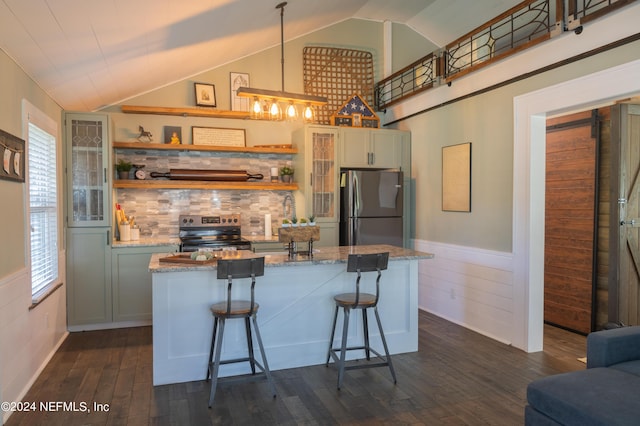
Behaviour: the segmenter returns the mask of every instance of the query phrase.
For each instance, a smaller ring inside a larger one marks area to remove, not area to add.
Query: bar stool
[[[213,405],[218,379],[219,365],[242,362],[249,362],[251,369],[251,374],[248,378],[266,377],[275,398],[276,392],[269,368],[258,326],[256,316],[259,306],[254,300],[254,290],[257,276],[264,276],[264,257],[236,259],[220,259],[217,263],[217,279],[227,279],[228,284],[226,301],[213,304],[210,309],[214,318],[214,323],[206,381],[212,378],[209,402],[209,407]],[[226,319],[243,318],[245,322],[245,327],[248,349],[248,357],[226,360],[220,360],[225,323]],[[251,278],[251,300],[231,300],[232,280],[241,278]],[[250,319],[252,320],[256,338],[261,354],[264,367],[255,359],[252,340]],[[256,377],[256,367],[263,373]]]
[[[356,293],[345,293],[334,296],[334,300],[336,305],[326,364],[327,367],[332,357],[339,369],[337,389],[341,388],[345,370],[388,366],[392,375],[394,383],[397,383],[396,376],[388,349],[377,307],[379,296],[379,286],[382,270],[387,270],[389,252],[372,254],[352,254],[348,255],[347,272],[357,272]],[[362,309],[363,318],[364,346],[347,347],[348,328],[351,309]],[[367,313],[368,308],[373,308],[385,353],[384,357],[370,346]],[[346,366],[346,352],[353,350],[365,350],[366,361],[370,361],[372,352],[381,362]],[[377,271],[376,286],[376,295],[360,292],[361,273]],[[333,349],[333,344],[339,307],[344,309],[344,321],[341,346]]]

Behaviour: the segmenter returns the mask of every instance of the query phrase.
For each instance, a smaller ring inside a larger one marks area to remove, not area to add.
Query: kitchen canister
[[[266,239],[271,239],[272,233],[272,220],[271,215],[272,214],[268,213],[264,215],[265,226],[264,231],[264,235]]]
[[[120,241],[126,242],[131,240],[131,228],[129,223],[125,222],[119,226],[120,234]]]
[[[132,241],[138,241],[140,238],[140,228],[136,225],[134,225],[134,226],[130,228],[130,237]]]

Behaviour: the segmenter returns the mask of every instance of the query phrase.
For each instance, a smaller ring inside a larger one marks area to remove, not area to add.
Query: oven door
[[[215,251],[219,251],[227,249],[236,250],[251,250],[251,245],[250,241],[240,239],[238,240],[217,240],[198,238],[192,239],[183,239],[180,245],[180,252],[192,252],[200,250]]]

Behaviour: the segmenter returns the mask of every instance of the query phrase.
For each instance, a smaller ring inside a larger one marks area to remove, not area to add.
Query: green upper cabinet
[[[304,196],[304,213],[305,217],[315,216],[317,222],[337,222],[339,213],[337,201],[338,191],[337,143],[338,129],[334,127],[309,125],[293,133],[293,142],[300,152],[295,162],[296,179],[299,183],[299,187]]]
[[[353,168],[400,169],[403,164],[403,140],[405,133],[394,130],[353,128],[341,128],[340,155],[340,167]]]
[[[338,230],[339,210],[338,199],[339,195],[337,153],[339,128],[329,126],[307,125],[293,133],[292,141],[299,151],[294,163],[295,171],[294,177],[298,182],[299,189],[297,198],[298,206],[302,205],[305,209],[298,209],[298,217],[304,217],[314,216],[320,231],[320,239],[313,245],[317,247],[338,245]]]
[[[110,186],[111,176],[109,163],[110,153],[108,134],[108,116],[99,114],[66,113],[65,118],[65,136],[66,158],[67,188],[67,227],[96,227],[111,226]]]

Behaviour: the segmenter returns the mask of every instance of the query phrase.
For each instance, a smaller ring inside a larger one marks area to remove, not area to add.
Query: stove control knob
[[[222,218],[221,221],[221,223],[226,223],[226,218]]]
[[[189,221],[190,224],[194,223],[193,222],[193,218],[190,218]]]
[[[182,221],[185,225],[187,223],[187,219],[185,218],[184,217]]]
[[[237,223],[238,222],[238,218],[236,216],[233,220],[234,223]]]

